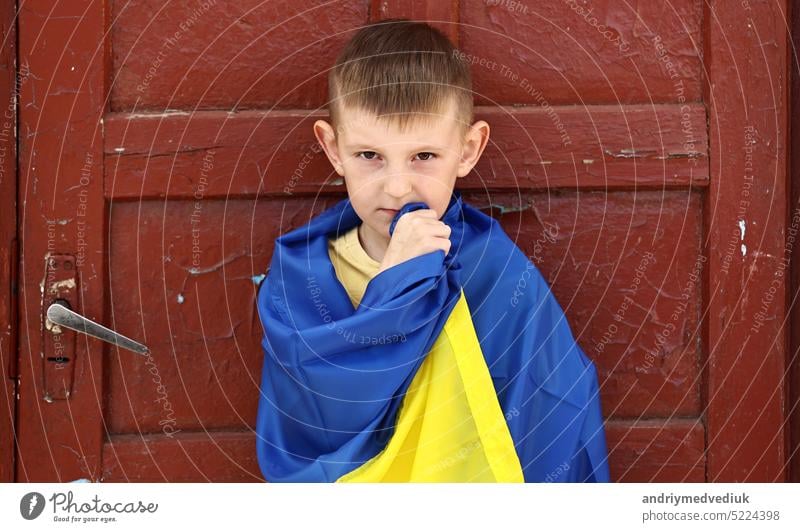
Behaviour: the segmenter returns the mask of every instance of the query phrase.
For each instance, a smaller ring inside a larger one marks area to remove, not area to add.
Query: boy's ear
[[[317,120],[313,126],[315,136],[335,170],[340,176],[344,176],[343,168],[339,154],[338,146],[336,140],[336,136],[333,127],[327,122],[323,120]]]
[[[466,134],[462,147],[462,154],[459,162],[457,174],[458,177],[463,177],[467,175],[477,163],[485,148],[489,138],[490,132],[489,124],[483,120],[479,120],[470,126]]]

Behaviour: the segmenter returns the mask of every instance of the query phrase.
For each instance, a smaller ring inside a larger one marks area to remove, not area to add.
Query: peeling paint
[[[179,304],[182,304],[185,300],[184,295],[179,293],[176,299]]]
[[[52,332],[54,334],[61,334],[62,332],[61,326],[57,324],[52,322],[49,318],[45,317],[45,329],[48,331]]]
[[[622,149],[615,153],[609,150],[604,150],[604,154],[617,158],[635,158],[644,157],[645,155],[652,154],[656,153],[655,150],[644,150],[638,151],[634,149],[629,149],[625,148],[627,149]]]
[[[228,257],[210,266],[203,268],[192,267],[186,270],[192,275],[196,275],[208,273],[215,271],[219,269],[224,265],[232,262],[237,259],[246,255],[244,251],[235,253]]]
[[[188,116],[191,114],[187,111],[171,110],[168,109],[166,112],[148,113],[131,113],[125,116],[129,120],[141,118],[148,118],[161,119],[173,116]]]
[[[504,214],[516,212],[521,212],[527,210],[531,208],[531,204],[521,205],[508,207],[502,204],[492,203],[489,206],[492,208],[500,210],[501,215]]]
[[[696,158],[704,156],[705,154],[701,152],[693,151],[689,151],[687,152],[670,152],[663,156],[657,156],[656,159],[663,160],[673,159],[692,158]]]
[[[73,289],[76,287],[75,277],[63,280],[54,282],[50,285],[49,290],[50,294],[57,294],[61,288],[66,290]]]

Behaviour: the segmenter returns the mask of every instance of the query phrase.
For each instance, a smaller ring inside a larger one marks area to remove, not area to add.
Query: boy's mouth
[[[396,209],[388,209],[380,208],[379,211],[387,215],[392,217],[398,213],[400,211]]]

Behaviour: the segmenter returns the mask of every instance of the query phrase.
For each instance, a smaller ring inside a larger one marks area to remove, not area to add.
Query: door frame
[[[787,399],[787,420],[789,428],[789,434],[787,450],[788,462],[788,482],[800,482],[800,356],[800,304],[797,300],[800,294],[800,245],[791,250],[791,282],[789,303],[790,319],[790,347],[787,358],[789,368],[789,391]],[[790,21],[792,52],[790,56],[789,75],[791,82],[790,107],[791,141],[791,154],[790,167],[791,189],[790,204],[795,210],[800,204],[800,57],[797,50],[800,45],[800,9],[792,9]],[[787,220],[791,224],[792,209]]]
[[[788,163],[789,47],[788,17],[790,0],[762,3],[714,1],[704,2],[704,60],[707,79],[704,88],[704,101],[708,107],[711,177],[704,208],[706,268],[704,282],[705,398],[707,482],[773,482],[786,480],[786,380],[788,272],[784,272],[784,233],[788,216]],[[766,297],[771,297],[764,320],[759,318]],[[748,131],[756,144],[749,144]]]
[[[0,71],[0,101],[4,102],[0,125],[0,294],[0,366],[3,376],[2,382],[3,411],[0,415],[0,482],[13,482],[16,456],[15,435],[17,375],[16,310],[17,287],[16,282],[17,262],[17,107],[16,103],[17,89],[16,0],[0,0],[0,25],[3,29],[3,39],[0,62],[5,68]]]

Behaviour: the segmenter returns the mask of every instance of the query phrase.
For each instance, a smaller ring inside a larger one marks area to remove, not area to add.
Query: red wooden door
[[[18,479],[22,480],[259,481],[253,433],[262,355],[254,297],[275,238],[341,199],[346,192],[315,144],[310,125],[324,113],[326,71],[353,29],[371,20],[401,16],[435,21],[472,61],[477,114],[492,125],[491,143],[481,162],[461,186],[466,200],[494,215],[549,279],[583,349],[598,363],[614,480],[628,481],[781,480],[784,466],[782,392],[784,318],[783,281],[772,282],[784,245],[777,237],[787,206],[774,202],[785,190],[785,94],[781,92],[787,54],[779,4],[748,6],[744,14],[701,0],[658,2],[529,3],[462,1],[225,2],[205,1],[51,2],[26,1],[20,12],[20,53],[35,74],[22,89],[20,107],[20,195],[23,213]],[[81,335],[44,330],[43,310],[53,293],[70,300],[74,310],[150,347],[150,358]],[[753,332],[747,332],[764,292],[776,286],[766,320]],[[731,67],[743,54],[758,77],[735,79]],[[749,20],[774,47],[757,47],[752,29],[729,33]],[[743,216],[739,209],[746,184],[749,204]],[[747,176],[754,163],[769,172]],[[69,355],[52,356],[57,342]]]

